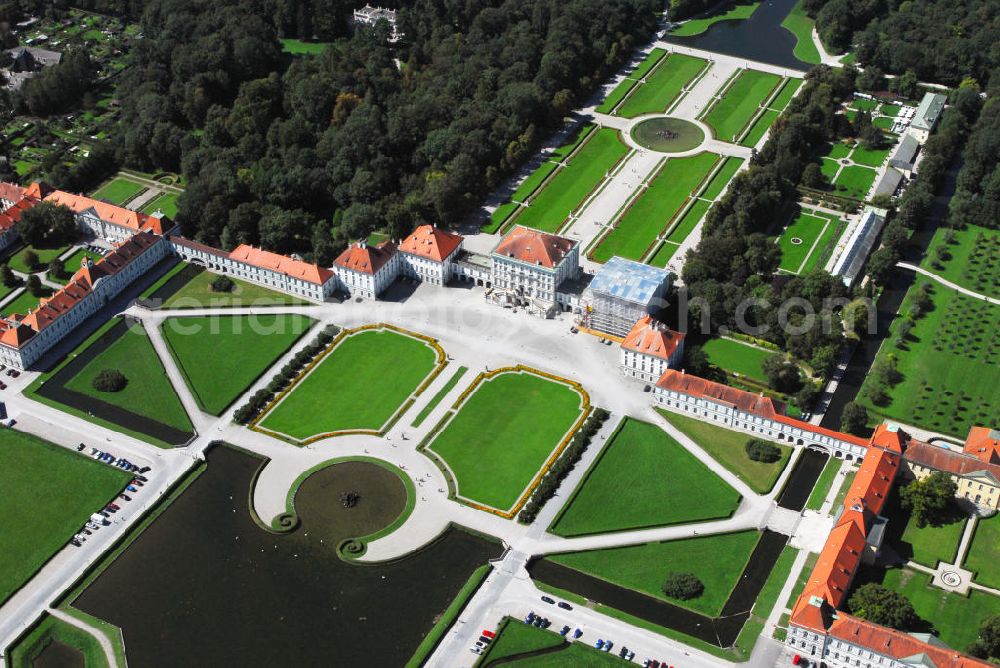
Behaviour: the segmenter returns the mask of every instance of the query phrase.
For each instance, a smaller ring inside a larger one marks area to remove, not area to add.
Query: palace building
[[[564,283],[575,281],[580,276],[579,253],[579,242],[522,226],[516,226],[491,251],[493,300],[499,303],[517,304],[525,306],[529,311],[548,314],[562,304],[568,305],[569,300],[565,292],[560,290]]]
[[[615,256],[602,266],[583,292],[581,326],[617,337],[625,337],[642,316],[657,314],[666,305],[665,296],[671,284],[671,274],[666,270]]]
[[[389,240],[373,246],[362,241],[351,245],[334,261],[334,267],[342,289],[352,297],[375,299],[391,285],[400,276],[401,260],[395,244]]]
[[[670,329],[650,316],[646,315],[639,319],[625,337],[620,346],[620,367],[623,375],[647,382],[656,382],[668,368],[677,368],[681,363],[683,356],[685,335]]]
[[[453,276],[455,261],[462,248],[464,238],[460,235],[451,233],[431,225],[424,225],[415,229],[398,247],[403,275],[432,285],[445,286]]]

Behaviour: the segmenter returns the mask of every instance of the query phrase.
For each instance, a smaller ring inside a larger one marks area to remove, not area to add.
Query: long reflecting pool
[[[248,514],[248,492],[262,459],[222,445],[210,451],[207,470],[76,599],[74,606],[122,628],[130,667],[233,666],[403,665],[475,568],[500,555],[500,545],[455,528],[415,554],[393,562],[375,565],[345,563],[335,555],[336,543],[357,529],[367,531],[399,513],[401,485],[395,475],[376,466],[352,464],[346,469],[328,469],[302,483],[296,501],[302,524],[289,535],[274,535],[259,528]],[[340,492],[359,491],[358,521],[344,521],[353,511],[324,510],[323,506],[341,507]],[[372,508],[383,495],[387,513]]]

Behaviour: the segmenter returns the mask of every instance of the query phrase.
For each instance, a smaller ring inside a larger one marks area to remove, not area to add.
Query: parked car
[[[529,614],[525,617],[524,622],[527,624],[531,624],[535,621],[536,616],[534,612],[529,612]]]
[[[577,639],[581,637],[583,633],[581,629],[577,628],[576,628],[573,633],[573,639]]]
[[[570,629],[569,625],[564,625],[560,632],[559,632],[561,636],[565,636],[569,633]]]
[[[496,635],[496,633],[495,632],[490,630],[484,629],[481,633],[482,635],[488,637],[486,638],[494,639]]]
[[[78,452],[82,452],[85,448],[85,444],[83,443],[79,443],[76,449]]]
[[[119,498],[127,502],[131,501],[131,497],[126,494],[122,493],[118,495],[118,499]]]
[[[126,490],[134,493],[138,491],[138,488],[137,488],[132,485],[128,485],[126,488]]]
[[[610,640],[606,642],[604,646],[603,651],[608,652],[613,648],[614,644],[614,643]]]
[[[82,546],[82,542],[75,540],[77,539],[70,540],[70,544],[76,547],[78,547]]]
[[[568,603],[563,601],[559,601],[557,605],[559,608],[567,610],[573,610],[572,606]]]
[[[602,649],[604,644],[604,640],[599,638],[595,643],[595,648],[600,649]]]
[[[547,596],[541,596],[541,600],[546,603],[550,604],[554,604],[555,603],[554,599],[551,598]]]

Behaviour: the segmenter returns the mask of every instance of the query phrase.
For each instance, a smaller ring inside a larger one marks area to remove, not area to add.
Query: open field
[[[482,382],[451,419],[430,445],[430,449],[445,461],[456,479],[457,491],[461,497],[502,510],[512,507],[555,449],[579,418],[582,410],[580,394],[569,386],[528,373],[502,373]]]
[[[94,199],[103,200],[116,205],[120,205],[134,197],[138,193],[145,189],[145,186],[136,182],[123,177],[118,176],[103,185],[90,196]]]
[[[627,418],[620,429],[604,449],[550,528],[551,533],[565,537],[708,520],[728,517],[736,510],[740,495],[660,428],[655,425]],[[621,493],[628,488],[628,495]]]
[[[553,176],[516,218],[518,224],[550,232],[556,232],[568,218],[601,183],[609,172],[630,150],[619,138],[618,131],[612,128],[599,128],[572,159],[568,165]]]
[[[956,284],[971,290],[994,297],[1000,297],[1000,263],[995,262],[1000,253],[1000,232],[982,226],[970,226],[966,229],[956,230],[942,227],[936,230],[927,253],[922,261],[921,266]],[[947,242],[950,233],[952,240]]]
[[[650,52],[629,75],[610,92],[599,106],[595,108],[595,112],[609,114],[621,101],[658,62],[666,53],[664,49],[654,48]]]
[[[742,572],[759,538],[756,530],[608,549],[552,555],[550,560],[618,585],[682,606],[711,617],[718,616]],[[661,590],[666,575],[671,572],[693,572],[701,581],[706,589],[700,597],[685,601],[670,599]]]
[[[67,622],[45,614],[35,628],[11,649],[8,658],[10,668],[32,668],[52,665],[53,658],[43,652],[58,648],[58,656],[71,661],[78,658],[84,668],[106,668],[108,665],[106,656],[97,639],[87,632]],[[73,663],[61,664],[71,666]]]
[[[638,261],[652,245],[657,237],[691,194],[705,178],[719,157],[715,154],[705,152],[694,156],[668,159],[664,165],[652,179],[648,186],[621,216],[616,226],[593,250],[591,257],[597,261],[604,262],[616,255]]]
[[[767,379],[761,368],[761,363],[774,353],[770,351],[730,339],[714,338],[703,344],[703,349],[711,363],[725,371],[742,375],[762,383],[766,383]]]
[[[389,330],[365,330],[344,338],[266,414],[259,424],[264,428],[301,441],[317,435],[348,429],[379,430],[434,369],[437,353],[424,341]]]
[[[872,413],[964,439],[972,425],[1000,425],[1000,307],[962,295],[927,279],[918,278],[900,310],[907,314],[913,293],[924,283],[929,283],[933,307],[916,321],[902,349],[896,347],[893,342],[903,318],[897,318],[891,326],[890,333],[879,352],[878,361],[894,356],[903,381],[886,389],[890,401],[885,405],[875,405],[865,393],[872,379],[866,381],[859,399]]]
[[[41,566],[79,530],[92,513],[97,512],[123,488],[132,476],[121,470],[95,461],[85,456],[39,439],[31,435],[9,429],[1,429],[0,435],[0,511],[5,519],[3,533],[4,550],[0,550],[0,604],[22,586]]]
[[[152,419],[181,431],[192,431],[192,425],[166,374],[164,367],[142,326],[135,326],[87,363],[64,387],[68,389]],[[129,382],[123,390],[116,392],[101,392],[92,387],[92,380],[104,369],[119,370]]]
[[[778,443],[774,443],[781,452],[781,457],[777,462],[769,463],[752,461],[746,454],[744,446],[751,436],[747,434],[727,429],[701,420],[658,408],[659,413],[670,423],[690,438],[724,467],[744,482],[755,491],[762,494],[769,492],[788,463],[792,451],[791,447]]]
[[[973,537],[967,552],[963,566],[974,573],[974,581],[988,587],[1000,589],[1000,516],[995,516],[991,518],[978,520]]]
[[[741,72],[727,89],[721,98],[712,105],[703,119],[713,130],[717,138],[724,141],[732,141],[746,126],[761,105],[781,81],[781,76],[750,69],[746,69]]]
[[[797,40],[793,52],[795,57],[802,61],[813,65],[817,65],[823,62],[812,38],[812,33],[815,21],[806,14],[799,1],[780,25],[793,34]]]
[[[724,13],[704,18],[697,18],[686,21],[672,31],[671,34],[678,37],[693,36],[704,33],[711,26],[721,21],[734,20],[744,20],[750,17],[759,6],[760,2],[756,1],[748,4],[737,4]]]
[[[314,322],[310,317],[294,314],[263,314],[226,317],[171,318],[163,323],[163,333],[174,357],[200,407],[211,415],[219,415],[304,334]]]
[[[705,68],[706,60],[697,57],[674,53],[664,58],[640,86],[634,89],[618,110],[617,114],[626,118],[632,118],[645,114],[664,112],[679,95],[684,88]]]

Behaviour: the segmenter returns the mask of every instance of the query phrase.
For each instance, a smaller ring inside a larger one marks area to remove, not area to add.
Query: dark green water
[[[498,545],[460,530],[451,530],[420,552],[401,560],[377,566],[346,564],[335,555],[329,527],[319,526],[316,512],[306,510],[299,530],[281,537],[260,530],[247,513],[248,486],[262,460],[231,448],[217,447],[209,453],[207,470],[74,602],[75,607],[122,627],[130,668],[194,666],[402,666],[475,568],[501,553]],[[337,506],[339,485],[305,484],[300,491],[300,503],[315,510],[322,502],[315,494],[333,495],[327,502]],[[391,488],[395,476],[381,470],[356,484],[370,501],[377,493],[372,482],[382,478]]]

